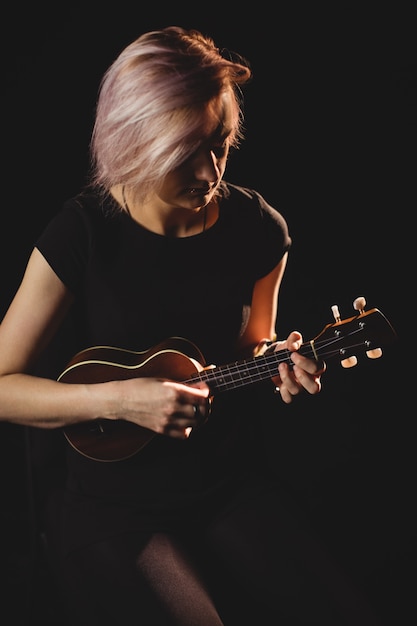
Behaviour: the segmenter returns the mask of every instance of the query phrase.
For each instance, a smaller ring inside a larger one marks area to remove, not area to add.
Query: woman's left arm
[[[287,262],[288,254],[287,252],[278,264],[268,275],[257,281],[254,287],[250,316],[246,329],[239,342],[239,348],[242,353],[255,355],[264,353],[266,349],[279,350],[286,349],[291,352],[292,368],[285,361],[279,364],[277,375],[272,380],[285,403],[290,403],[295,395],[304,389],[311,394],[317,394],[321,388],[321,376],[326,368],[325,363],[316,361],[303,356],[297,352],[303,342],[301,333],[294,331],[283,341],[276,341],[276,323],[278,307],[279,292]]]

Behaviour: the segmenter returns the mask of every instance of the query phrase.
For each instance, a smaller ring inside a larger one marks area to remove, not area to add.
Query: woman
[[[68,597],[68,624],[122,624],[213,626],[243,624],[372,624],[365,609],[345,595],[352,592],[292,518],[269,474],[259,434],[267,411],[263,399],[275,389],[287,405],[302,391],[318,394],[325,365],[297,353],[303,338],[296,330],[280,343],[275,340],[278,295],[291,243],[285,219],[258,192],[226,182],[223,178],[229,153],[242,139],[241,87],[251,78],[251,70],[243,58],[222,55],[211,39],[193,31],[172,27],[142,35],[123,50],[104,76],[100,90],[91,145],[92,164],[90,185],[65,204],[35,243],[23,280],[0,327],[0,408],[2,420],[45,429],[64,429],[67,479],[60,528],[62,577]],[[215,393],[217,370],[207,366],[218,366],[284,348],[292,355],[258,385],[231,383],[225,394]],[[55,378],[40,375],[36,365],[53,340],[71,321],[71,351],[77,357]]]

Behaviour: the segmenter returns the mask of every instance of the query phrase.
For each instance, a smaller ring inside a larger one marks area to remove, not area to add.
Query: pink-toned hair
[[[204,138],[207,115],[224,91],[232,93],[233,127],[229,139],[231,147],[237,147],[243,136],[242,129],[243,120],[240,86],[247,82],[251,76],[249,65],[244,59],[235,55],[234,59],[223,56],[212,39],[194,30],[187,31],[178,27],[170,27],[143,34],[124,49],[105,73],[101,82],[91,143],[92,182],[107,193],[113,185],[122,184],[130,188],[137,200],[143,199],[162,182],[165,175],[193,153]]]

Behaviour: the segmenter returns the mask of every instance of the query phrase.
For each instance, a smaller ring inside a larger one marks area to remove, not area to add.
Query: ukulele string
[[[255,382],[263,380],[273,375],[276,368],[281,362],[285,362],[292,367],[291,355],[291,351],[284,349],[268,355],[264,355],[201,371],[188,380],[183,382],[188,383],[194,382],[197,380],[203,381],[210,385],[218,391],[232,387],[237,387],[246,385],[250,382]],[[314,350],[310,342],[304,343],[300,348],[300,353],[310,358],[316,359],[318,353],[323,360],[329,359],[338,355],[342,356],[340,351],[340,347],[334,348],[334,344],[338,344],[347,337],[335,337],[330,340],[319,340],[314,342]],[[356,343],[349,343],[349,348],[357,348],[363,346],[363,340]],[[362,332],[362,329],[358,329],[347,336]]]

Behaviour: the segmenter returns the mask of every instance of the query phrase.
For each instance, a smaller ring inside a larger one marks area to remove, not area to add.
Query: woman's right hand
[[[117,385],[117,392],[118,404],[114,410],[113,419],[124,419],[151,430],[156,433],[183,439],[188,437],[192,429],[198,426],[207,419],[209,411],[209,388],[203,381],[196,386],[186,385],[178,382],[162,379],[146,377],[111,382],[110,385]]]

